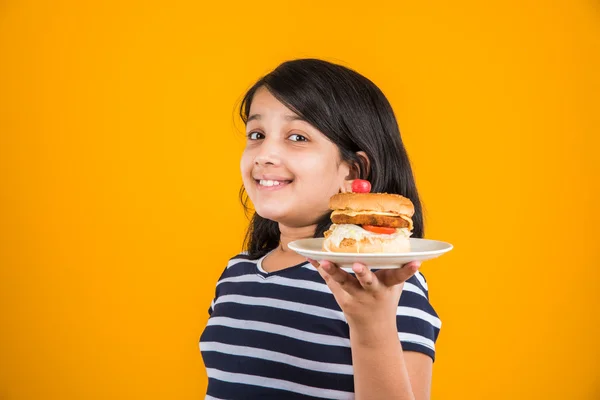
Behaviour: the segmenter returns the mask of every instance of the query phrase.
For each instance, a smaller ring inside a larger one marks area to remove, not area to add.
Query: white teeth
[[[283,183],[279,181],[267,180],[260,180],[259,183],[261,186],[265,186],[269,187],[274,186],[278,186],[282,184]]]

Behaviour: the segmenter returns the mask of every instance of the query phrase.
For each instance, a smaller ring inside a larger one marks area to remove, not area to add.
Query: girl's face
[[[322,133],[302,119],[274,97],[265,87],[257,89],[252,100],[246,128],[247,142],[241,161],[241,170],[244,187],[258,214],[263,217],[291,227],[300,227],[315,224],[319,218],[328,211],[329,198],[337,193],[350,172],[349,164],[341,161],[337,146]]]

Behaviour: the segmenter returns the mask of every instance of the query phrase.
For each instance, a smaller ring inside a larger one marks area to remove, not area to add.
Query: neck
[[[313,238],[317,226],[316,224],[308,226],[300,227],[289,227],[279,223],[280,237],[280,245],[278,250],[285,253],[293,251],[288,248],[288,244],[293,241],[305,238]]]

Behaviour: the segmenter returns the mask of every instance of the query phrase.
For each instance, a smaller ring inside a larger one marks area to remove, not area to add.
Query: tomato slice
[[[368,231],[379,234],[393,234],[396,232],[396,228],[384,227],[369,225],[362,225],[362,228]]]

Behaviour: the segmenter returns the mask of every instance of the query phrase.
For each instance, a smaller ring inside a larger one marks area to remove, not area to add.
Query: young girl
[[[258,81],[245,95],[240,111],[247,133],[247,143],[240,163],[244,188],[255,210],[246,238],[246,251],[232,258],[217,283],[215,297],[209,309],[210,319],[200,339],[200,347],[209,378],[206,399],[429,399],[434,349],[441,323],[429,302],[427,285],[415,262],[393,270],[372,271],[365,265],[355,264],[351,274],[330,263],[307,260],[288,248],[288,243],[301,238],[321,237],[331,224],[328,200],[356,178],[371,181],[373,192],[397,193],[409,198],[415,206],[413,237],[423,237],[422,210],[409,161],[392,108],[382,92],[368,79],[345,67],[316,59],[287,61]]]

